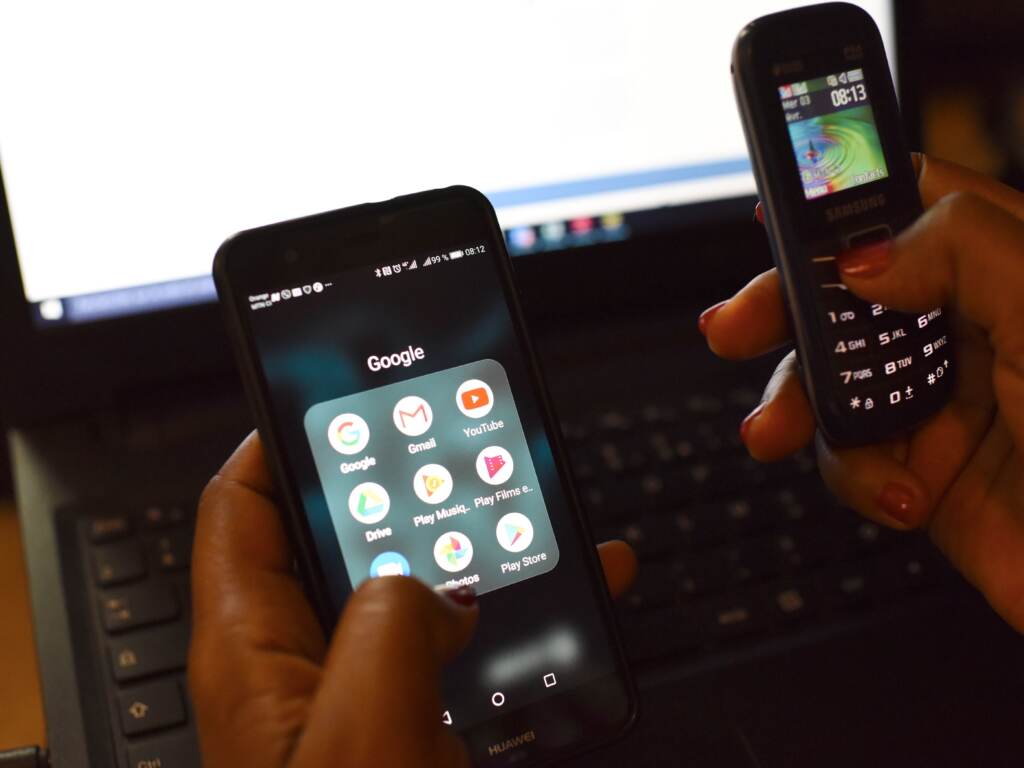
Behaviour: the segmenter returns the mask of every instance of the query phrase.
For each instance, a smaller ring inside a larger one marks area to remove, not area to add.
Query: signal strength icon
[[[418,268],[417,262],[416,260],[412,260],[405,269],[409,270],[413,270]]]

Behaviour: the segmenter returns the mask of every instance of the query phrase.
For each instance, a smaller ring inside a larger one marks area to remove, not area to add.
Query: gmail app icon
[[[393,412],[393,420],[396,427],[401,433],[411,437],[420,436],[430,429],[433,418],[432,410],[428,402],[422,398],[414,395],[402,397],[395,406]]]

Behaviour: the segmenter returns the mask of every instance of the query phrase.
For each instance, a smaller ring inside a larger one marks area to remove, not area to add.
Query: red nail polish
[[[755,220],[759,223],[763,225],[765,221],[765,218],[763,205],[760,201],[755,205],[754,216]]]
[[[856,249],[839,254],[836,259],[837,265],[841,274],[852,277],[861,278],[868,278],[875,277],[885,272],[891,265],[890,241],[883,241],[865,247]]]
[[[740,439],[746,445],[747,435],[752,424],[764,410],[766,403],[761,403],[742,421],[739,429]]]
[[[907,528],[915,528],[918,524],[915,511],[915,495],[912,489],[900,483],[890,482],[883,488],[876,501],[877,506],[889,517]]]
[[[455,603],[464,607],[470,607],[476,603],[477,597],[475,590],[472,586],[464,585],[456,588],[444,591],[443,594]]]
[[[713,315],[727,303],[726,301],[721,301],[702,312],[698,319],[698,328],[702,335],[706,335],[706,331],[707,325]]]

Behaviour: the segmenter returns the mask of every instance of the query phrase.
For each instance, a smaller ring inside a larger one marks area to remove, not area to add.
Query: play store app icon
[[[533,525],[525,515],[513,511],[501,517],[497,524],[496,533],[499,544],[506,550],[510,552],[521,552],[528,548],[533,541],[534,533]]]
[[[387,492],[381,485],[371,482],[365,482],[356,486],[349,495],[348,503],[350,512],[357,521],[366,524],[374,524],[381,521],[388,513],[390,505],[390,500]]]
[[[438,464],[428,464],[416,471],[413,481],[414,491],[419,499],[425,503],[434,505],[441,504],[449,498],[453,488],[452,476],[446,468]]]

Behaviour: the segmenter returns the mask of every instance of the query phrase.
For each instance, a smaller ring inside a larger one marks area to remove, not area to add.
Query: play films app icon
[[[505,483],[511,478],[514,467],[513,457],[509,451],[499,446],[490,446],[479,452],[476,461],[476,470],[481,480],[491,485],[500,485]]]

